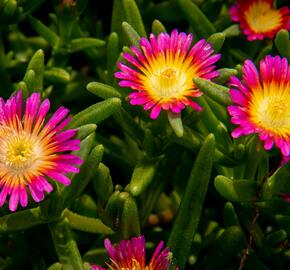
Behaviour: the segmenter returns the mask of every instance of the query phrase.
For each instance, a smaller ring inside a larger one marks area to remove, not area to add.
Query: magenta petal
[[[47,123],[45,127],[49,127],[49,130],[51,130],[57,126],[67,115],[69,112],[69,110],[62,106],[52,115],[52,116],[48,122]]]
[[[231,134],[233,138],[237,138],[241,136],[241,134],[242,136],[244,131],[243,128],[239,127],[235,129],[234,129]]]
[[[19,189],[20,203],[20,204],[22,207],[26,207],[28,203],[28,197],[25,185],[24,187]]]
[[[161,106],[158,104],[152,108],[150,115],[151,119],[157,119],[157,118],[159,115],[161,111]]]
[[[35,202],[39,202],[43,200],[44,198],[44,193],[36,188],[35,184],[34,183],[30,183],[32,184],[28,185],[32,197]]]
[[[13,212],[17,209],[19,201],[19,186],[17,186],[13,188],[10,196],[9,203],[9,210]]]
[[[54,140],[58,142],[59,143],[61,143],[68,140],[69,139],[70,139],[76,135],[77,131],[77,129],[70,129],[72,130],[67,130],[57,134],[58,135],[54,136]]]
[[[9,191],[9,187],[6,185],[5,184],[0,193],[0,207],[1,207],[3,206],[5,202]]]
[[[61,173],[54,171],[48,171],[47,174],[48,176],[57,181],[61,183],[66,186],[70,185],[71,184],[71,180],[66,176]]]
[[[229,92],[232,98],[233,102],[237,103],[239,105],[243,106],[247,104],[247,100],[243,94],[239,91],[234,89],[230,89]]]
[[[37,119],[38,121],[42,121],[46,116],[50,108],[50,101],[47,99],[45,99],[41,104],[37,115]]]

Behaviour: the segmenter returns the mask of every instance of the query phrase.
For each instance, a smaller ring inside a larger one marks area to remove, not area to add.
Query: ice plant
[[[50,193],[54,188],[47,178],[53,179],[65,185],[70,185],[70,179],[64,174],[71,172],[76,173],[80,170],[74,165],[82,163],[77,156],[67,153],[70,151],[79,149],[80,141],[73,138],[78,130],[74,129],[61,131],[71,119],[67,116],[69,110],[61,106],[51,117],[48,121],[44,121],[50,108],[50,103],[47,98],[41,102],[39,93],[33,93],[26,101],[24,109],[23,104],[22,92],[18,91],[15,95],[10,98],[6,102],[0,97],[0,192],[0,208],[5,202],[7,197],[9,197],[9,210],[14,211],[17,209],[19,202],[22,207],[26,207],[28,203],[28,193],[29,191],[34,201],[38,202],[44,199],[44,192]]]
[[[110,263],[107,263],[108,270],[168,270],[171,262],[171,254],[168,248],[162,249],[165,244],[161,241],[156,248],[154,252],[148,265],[146,265],[145,248],[145,240],[144,236],[138,236],[140,237],[135,237],[130,240],[122,240],[120,244],[112,245],[109,239],[106,239],[104,244],[110,258]],[[100,266],[93,265],[91,270],[106,270]],[[175,269],[178,270],[178,268]]]
[[[255,133],[259,134],[259,138],[264,142],[264,149],[269,150],[275,145],[279,148],[283,156],[288,157],[290,153],[290,70],[287,59],[276,56],[275,57],[268,55],[260,63],[260,75],[252,61],[246,60],[243,66],[243,79],[242,83],[237,77],[231,77],[229,84],[231,85],[230,93],[233,101],[235,104],[228,107],[229,114],[231,115],[231,122],[240,126],[233,130],[232,135],[235,138],[244,135]]]
[[[229,10],[230,16],[231,14],[232,21],[240,23],[240,27],[245,35],[249,41],[257,40],[261,40],[266,37],[273,38],[278,31],[282,29],[290,30],[290,24],[289,19],[290,19],[288,7],[283,7],[279,9],[275,9],[273,6],[273,0],[238,0],[236,4],[232,6]]]
[[[159,116],[161,109],[177,114],[188,105],[197,111],[201,111],[201,106],[191,99],[201,96],[202,92],[193,84],[192,79],[197,76],[208,79],[218,76],[218,72],[214,70],[215,64],[220,58],[220,54],[215,54],[210,44],[203,40],[201,40],[191,47],[192,39],[192,34],[188,34],[174,30],[170,35],[167,33],[161,33],[156,37],[151,33],[149,40],[143,37],[140,41],[140,49],[132,45],[131,50],[132,54],[125,52],[122,57],[127,60],[130,65],[119,62],[118,65],[119,71],[115,73],[115,77],[121,79],[119,83],[120,87],[129,87],[136,90],[129,95],[131,105],[142,105],[145,110],[151,110],[150,118],[155,119]]]

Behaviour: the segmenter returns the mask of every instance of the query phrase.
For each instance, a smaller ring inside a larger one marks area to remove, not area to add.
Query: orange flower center
[[[281,17],[279,10],[273,9],[268,2],[260,1],[254,1],[254,2],[245,13],[245,18],[249,25],[255,32],[259,33],[263,33],[268,32],[278,27],[281,23],[282,18]]]

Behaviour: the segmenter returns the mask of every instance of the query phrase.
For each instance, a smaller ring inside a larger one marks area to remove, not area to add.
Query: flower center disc
[[[272,8],[269,3],[263,2],[264,1],[259,1],[257,2],[252,4],[248,10],[245,15],[247,21],[251,28],[258,33],[262,33],[270,31],[280,25],[281,21],[281,17],[279,11]]]
[[[290,108],[289,97],[283,98],[275,96],[269,96],[259,101],[255,115],[253,115],[258,121],[259,124],[265,128],[276,132],[280,134],[290,134]]]
[[[172,67],[167,67],[163,69],[156,71],[156,73],[151,75],[150,82],[151,86],[151,90],[152,88],[154,94],[162,98],[169,98],[176,97],[181,93],[184,88],[184,85],[186,81],[186,76],[182,74],[174,68]]]
[[[35,161],[38,155],[36,149],[37,142],[23,132],[15,133],[10,131],[6,132],[0,132],[0,142],[1,146],[0,153],[0,173],[1,169],[15,175],[26,173],[27,170],[31,169],[31,167],[35,165]]]

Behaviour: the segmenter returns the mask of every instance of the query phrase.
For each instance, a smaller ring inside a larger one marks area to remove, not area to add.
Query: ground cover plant
[[[290,161],[290,69],[289,14],[288,1],[278,0],[229,1],[213,0],[122,0],[100,1],[78,0],[0,0],[0,269],[32,269],[153,270],[270,269],[281,270],[290,268]]]

